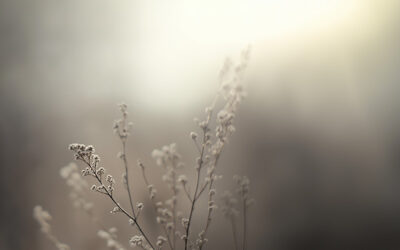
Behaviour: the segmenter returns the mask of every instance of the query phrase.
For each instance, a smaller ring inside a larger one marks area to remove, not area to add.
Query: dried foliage
[[[198,132],[190,132],[190,138],[198,151],[198,156],[195,160],[195,180],[190,180],[180,172],[184,165],[175,143],[153,150],[152,155],[156,164],[164,170],[162,178],[171,195],[167,200],[162,200],[158,197],[156,188],[149,180],[146,173],[146,167],[141,161],[137,163],[148,191],[149,200],[135,203],[129,180],[129,169],[126,147],[132,125],[128,120],[127,104],[119,104],[122,117],[114,123],[114,131],[120,140],[122,150],[118,155],[124,166],[123,182],[129,201],[129,208],[124,208],[114,195],[117,191],[114,177],[107,173],[107,169],[100,164],[100,158],[95,152],[94,146],[75,143],[69,146],[76,160],[83,166],[80,172],[76,164],[72,163],[61,169],[60,174],[70,188],[70,196],[74,206],[85,212],[99,228],[98,236],[106,241],[108,248],[121,250],[126,248],[117,240],[117,229],[113,227],[109,229],[102,228],[93,213],[93,209],[100,209],[87,199],[86,193],[89,189],[102,195],[113,203],[110,213],[124,215],[129,223],[136,228],[136,234],[129,239],[129,246],[144,249],[203,249],[208,241],[207,235],[217,204],[215,184],[222,176],[217,171],[218,162],[231,134],[235,131],[234,122],[239,104],[246,95],[242,82],[244,73],[248,63],[250,49],[248,48],[241,53],[240,62],[235,65],[230,59],[226,60],[219,76],[219,89],[210,106],[205,109],[205,116],[204,120],[194,119],[198,127]],[[246,249],[247,233],[247,208],[253,202],[249,197],[249,178],[235,176],[234,179],[238,187],[235,193],[237,198],[229,191],[224,192],[221,198],[221,210],[232,226],[233,243],[234,249]],[[61,242],[52,234],[49,222],[51,216],[38,205],[34,210],[34,217],[40,223],[42,231],[55,245],[59,249],[67,250],[71,248]],[[139,218],[142,210],[148,207],[153,208],[156,215],[155,219],[163,233],[154,240],[150,238],[152,234],[146,231]],[[193,231],[194,213],[196,209],[201,209],[198,205],[198,201],[203,194],[208,197],[207,216],[201,231],[194,235]],[[237,232],[237,219],[242,214],[242,227],[241,248]],[[187,202],[183,203],[184,198],[188,200],[189,206],[186,211],[179,211]],[[213,118],[216,113],[215,128],[211,126]],[[217,109],[218,103],[222,103],[221,108]],[[88,181],[92,182],[90,189]],[[145,205],[148,201],[149,206]]]

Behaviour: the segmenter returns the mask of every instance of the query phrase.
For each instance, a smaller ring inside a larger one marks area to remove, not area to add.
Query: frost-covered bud
[[[163,217],[170,218],[172,217],[172,212],[166,208],[160,208],[157,210]]]
[[[144,237],[142,236],[137,235],[133,236],[130,240],[130,245],[134,247],[137,246],[141,246],[143,245]]]
[[[105,172],[105,169],[102,167],[101,167],[97,169],[99,170],[96,171],[97,176],[99,176],[100,180]]]
[[[123,184],[125,184],[126,185],[128,181],[127,182],[127,177],[126,173],[124,173],[122,174],[122,178]]]
[[[93,155],[93,161],[97,163],[100,162],[100,157],[97,155]]]
[[[198,136],[198,134],[194,132],[192,132],[191,131],[190,136],[193,140],[196,140]]]
[[[123,159],[125,155],[121,152],[118,152],[117,154],[117,158],[122,159]]]
[[[82,175],[82,176],[93,175],[92,172],[92,170],[87,167],[81,171]]]
[[[208,210],[211,211],[218,208],[217,205],[211,205],[213,206],[208,206]]]
[[[155,197],[157,193],[157,191],[154,187],[154,186],[150,184],[147,188],[148,188],[149,192],[150,199],[153,200]]]
[[[133,219],[129,219],[129,224],[133,226],[135,223]]]
[[[137,160],[137,165],[143,169],[145,168],[144,164],[139,160]]]
[[[91,188],[92,191],[94,191],[98,188],[97,187],[96,185],[92,185]]]
[[[185,218],[182,218],[182,226],[186,229],[188,226],[189,219]]]
[[[202,159],[199,157],[196,158],[196,162],[199,166],[202,162]]]
[[[143,203],[137,203],[137,205],[136,205],[138,209],[141,209],[139,210],[143,209],[144,206]]]
[[[110,213],[114,214],[120,212],[121,212],[120,208],[116,206],[116,207],[113,208],[110,212]]]
[[[199,127],[204,130],[206,130],[207,126],[207,122],[205,121],[203,121],[199,123]]]
[[[107,175],[106,180],[107,182],[111,184],[114,183],[115,183],[115,182],[112,176],[111,175]]]
[[[183,185],[185,185],[188,181],[186,176],[184,175],[180,175],[178,178],[178,182],[182,184]]]
[[[123,103],[119,103],[121,104],[118,104],[119,108],[120,108],[121,112],[126,112],[127,108],[127,104]]]
[[[221,209],[221,210],[225,216],[225,217],[230,218],[238,215],[238,211],[235,207],[235,206],[237,203],[237,199],[233,197],[231,193],[229,191],[225,191],[222,196],[222,199],[223,203]]]
[[[156,245],[159,247],[160,247],[168,240],[166,238],[162,236],[158,236],[157,239]]]
[[[157,223],[161,224],[165,224],[166,222],[167,221],[163,218],[158,216],[157,217],[156,219]]]
[[[212,196],[216,194],[216,190],[215,189],[212,189],[209,191],[209,195]]]
[[[94,147],[92,145],[88,145],[87,147],[86,145],[85,151],[92,153],[96,152],[95,151]]]
[[[234,180],[236,181],[238,186],[237,193],[241,195],[242,198],[247,198],[249,191],[249,187],[250,183],[249,179],[245,176],[242,177],[238,176],[234,176]]]
[[[110,185],[108,186],[107,187],[108,192],[112,194],[112,193],[114,190],[114,188]]]

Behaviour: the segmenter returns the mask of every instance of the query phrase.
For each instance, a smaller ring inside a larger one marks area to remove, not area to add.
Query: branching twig
[[[138,160],[138,164],[141,169],[143,179],[147,187],[151,186],[146,175],[145,171],[145,167],[143,163],[139,161]],[[164,227],[166,226],[162,226],[164,233],[167,238],[167,241],[169,246],[171,250],[174,249],[174,248],[171,241],[170,236],[168,233],[166,228]],[[151,203],[153,207],[156,214],[157,214],[157,206],[154,201],[154,196],[152,199],[152,195],[150,192],[150,197]]]
[[[190,228],[192,220],[193,213],[196,201],[197,201],[198,197],[198,192],[200,180],[200,173],[204,162],[203,159],[206,144],[206,140],[207,138],[206,134],[208,131],[208,122],[207,124],[203,129],[203,141],[201,146],[201,150],[200,157],[198,161],[197,174],[196,186],[191,205],[189,217],[186,229],[185,246],[185,250],[187,250],[188,244],[188,240],[190,232]]]
[[[135,217],[134,216],[129,214],[115,199],[110,191],[106,188],[103,189],[105,193],[111,200],[118,209],[130,219],[132,220],[140,232],[146,240],[150,247],[154,248],[151,242],[138,223]],[[102,180],[97,173],[96,169],[92,168],[94,167],[83,157],[81,156],[80,155],[78,159],[82,160],[92,171],[94,175],[94,176],[101,186],[104,186]]]

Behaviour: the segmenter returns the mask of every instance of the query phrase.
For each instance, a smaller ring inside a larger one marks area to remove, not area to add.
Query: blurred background
[[[251,60],[245,80],[249,97],[240,106],[236,121],[236,129],[221,159],[219,170],[225,177],[216,186],[220,192],[233,187],[232,176],[236,174],[249,176],[255,204],[249,211],[249,249],[287,250],[336,249],[400,249],[400,113],[400,0],[273,0],[219,1],[79,0],[60,1],[56,0],[0,0],[0,180],[0,249],[54,249],[32,217],[32,208],[39,203],[53,215],[53,229],[58,238],[75,249],[106,249],[104,241],[96,237],[96,228],[83,212],[74,208],[68,197],[68,188],[59,175],[59,169],[73,160],[72,154],[67,149],[68,144],[75,142],[95,145],[105,167],[120,181],[122,166],[116,155],[121,146],[112,131],[113,120],[119,117],[117,104],[123,101],[128,104],[134,130],[128,144],[128,158],[131,163],[134,196],[150,207],[135,161],[140,158],[149,168],[152,182],[162,191],[161,171],[150,157],[152,150],[175,141],[186,165],[185,172],[192,174],[196,152],[188,133],[196,129],[193,117],[204,118],[204,108],[210,104],[217,89],[218,73],[226,56],[236,59],[243,48],[252,44]],[[107,227],[118,226],[120,241],[127,245],[129,237],[134,234],[123,216],[110,215],[111,203],[94,192],[89,198],[97,203],[96,214]],[[233,249],[229,223],[216,211],[209,237],[208,249]],[[143,219],[153,238],[157,236],[151,212],[145,212]],[[200,229],[207,208],[199,206],[195,229]],[[127,205],[124,193],[120,188],[121,203]],[[188,212],[188,204],[182,203],[182,211]]]

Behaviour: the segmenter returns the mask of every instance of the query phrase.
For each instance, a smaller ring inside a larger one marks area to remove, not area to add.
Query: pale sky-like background
[[[73,159],[67,148],[68,143],[79,142],[95,145],[105,164],[115,176],[120,176],[120,163],[115,156],[119,150],[118,141],[112,133],[112,122],[119,116],[116,104],[123,101],[128,104],[134,131],[128,147],[130,163],[139,158],[153,166],[152,173],[160,174],[150,156],[151,150],[176,141],[190,174],[196,151],[187,135],[196,128],[192,118],[203,116],[204,108],[211,102],[218,85],[218,73],[226,57],[237,60],[242,49],[251,44],[251,59],[245,78],[248,94],[238,112],[235,132],[221,161],[221,173],[225,176],[219,185],[221,191],[230,187],[232,175],[237,174],[250,176],[255,204],[249,219],[249,249],[289,250],[294,249],[400,249],[400,156],[400,100],[400,0],[241,0],[165,1],[133,0],[69,0],[0,0],[0,189],[3,193],[0,205],[0,249],[55,249],[41,233],[32,217],[32,207],[41,203],[54,217],[54,229],[61,240],[68,243],[75,249],[106,249],[96,236],[96,229],[67,199],[68,191],[57,171]],[[125,244],[132,233],[124,219],[111,217],[108,212],[111,204],[93,193],[92,198],[99,204],[98,213],[107,226],[122,224],[120,238]],[[223,219],[214,222],[208,249],[231,249],[231,239]],[[145,191],[133,164],[134,193],[147,204]],[[154,222],[149,222],[148,228],[154,228]],[[150,212],[145,220],[152,221]]]

